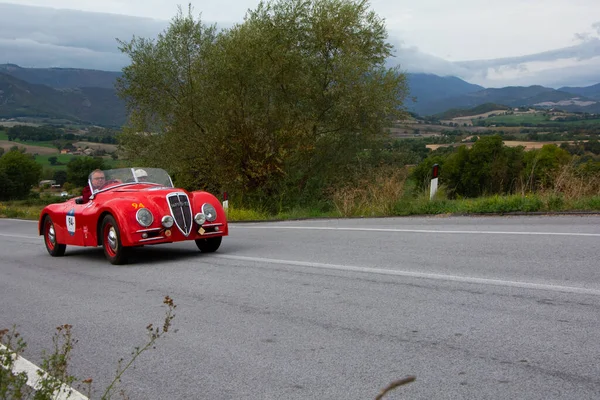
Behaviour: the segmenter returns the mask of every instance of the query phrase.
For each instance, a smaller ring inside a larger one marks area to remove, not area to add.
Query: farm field
[[[550,121],[549,117],[536,113],[529,114],[500,115],[491,117],[485,119],[486,122],[493,123],[518,124],[536,124],[548,122],[557,122],[555,121]]]
[[[111,153],[117,150],[117,145],[114,144],[98,143],[82,141],[78,141],[73,143],[74,146],[83,148],[87,148],[96,149],[94,150],[102,149],[109,153]]]
[[[551,116],[544,115],[543,113],[534,113],[526,114],[521,114],[498,115],[491,117],[485,119],[485,122],[490,123],[515,124],[529,124],[533,125],[542,124],[564,125],[565,127],[582,126],[598,126],[600,129],[600,118],[583,120],[563,121],[553,120]],[[475,123],[475,118],[472,119]]]
[[[567,143],[571,144],[575,142],[571,141],[557,142],[549,141],[505,141],[503,142],[506,146],[511,147],[524,146],[526,150],[540,149],[547,144],[555,144],[558,146],[562,143]],[[432,150],[435,150],[441,147],[457,146],[456,147],[464,145],[470,147],[474,144],[471,142],[467,142],[465,143],[439,144],[427,144],[426,147]]]
[[[32,145],[23,143],[16,141],[0,140],[0,146],[6,151],[11,150],[9,149],[16,145],[19,147],[26,147],[26,153],[34,154],[47,155],[56,155],[60,153],[56,147],[51,147],[39,145]]]

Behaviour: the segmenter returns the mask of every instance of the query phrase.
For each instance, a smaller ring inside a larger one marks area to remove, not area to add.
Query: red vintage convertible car
[[[194,240],[200,252],[214,252],[219,248],[223,236],[228,235],[228,226],[225,213],[218,199],[213,195],[204,191],[188,191],[175,188],[167,172],[158,168],[122,168],[102,171],[98,170],[91,173],[83,196],[47,206],[41,212],[38,226],[39,234],[44,236],[45,245],[51,256],[63,256],[67,245],[82,246],[103,246],[106,257],[113,265],[126,263],[129,249],[137,246]]]

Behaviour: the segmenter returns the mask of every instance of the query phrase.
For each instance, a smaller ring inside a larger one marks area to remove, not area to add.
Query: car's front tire
[[[214,252],[219,248],[222,241],[222,237],[212,237],[214,238],[200,239],[196,239],[195,242],[198,248],[201,252],[206,253]]]
[[[106,215],[102,221],[101,229],[102,235],[102,243],[105,255],[111,264],[118,265],[125,264],[127,261],[128,251],[129,249],[123,246],[121,240],[119,227],[115,219],[112,215]]]
[[[66,248],[66,244],[60,244],[57,242],[56,233],[53,222],[50,216],[45,216],[43,224],[43,233],[45,245],[48,252],[51,256],[56,257],[63,256],[65,252]]]

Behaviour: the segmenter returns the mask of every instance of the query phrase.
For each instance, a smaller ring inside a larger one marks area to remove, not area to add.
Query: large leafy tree
[[[363,153],[385,134],[385,127],[402,116],[401,110],[406,90],[404,77],[398,70],[385,68],[385,61],[392,53],[383,21],[371,10],[367,1],[331,0],[282,0],[260,3],[256,9],[248,12],[244,22],[217,33],[215,27],[208,27],[180,11],[167,30],[154,41],[138,38],[122,43],[121,50],[129,55],[132,60],[119,83],[119,92],[128,102],[132,115],[130,127],[120,140],[128,157],[170,168],[182,185],[227,190],[251,199],[268,199],[297,196],[302,193],[320,196],[327,186],[343,179],[355,166]]]

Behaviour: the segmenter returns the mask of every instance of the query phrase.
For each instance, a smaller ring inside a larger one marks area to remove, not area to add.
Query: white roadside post
[[[439,165],[438,164],[434,164],[432,170],[432,176],[430,188],[430,200],[432,200],[435,195],[437,191],[438,185]]]
[[[226,213],[228,210],[228,194],[229,193],[225,192],[223,194],[223,208]]]

